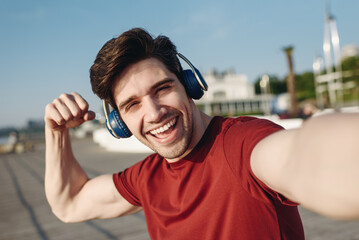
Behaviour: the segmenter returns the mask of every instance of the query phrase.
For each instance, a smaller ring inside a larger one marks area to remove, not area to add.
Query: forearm
[[[55,215],[57,215],[60,219],[64,220],[67,218],[67,214],[70,210],[74,202],[75,196],[86,182],[88,178],[76,160],[72,151],[71,142],[68,129],[61,131],[52,131],[46,127],[45,131],[46,145],[46,157],[45,180],[45,190],[48,201]]]
[[[295,132],[295,136],[292,145],[288,162],[286,178],[291,184],[290,188],[294,198],[307,207],[323,214],[339,218],[351,219],[352,218],[359,218],[359,127],[359,114],[335,114],[311,119],[299,130]]]

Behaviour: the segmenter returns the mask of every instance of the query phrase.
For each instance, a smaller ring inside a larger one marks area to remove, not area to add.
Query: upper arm
[[[359,196],[358,192],[359,180],[358,170],[359,166],[359,149],[357,145],[359,133],[359,114],[334,114],[312,118],[304,123],[300,129],[280,131],[265,138],[258,143],[253,150],[251,157],[251,168],[256,177],[272,189],[292,200],[304,206],[321,214],[337,218],[359,218]]]
[[[102,175],[87,181],[76,196],[74,196],[71,206],[68,210],[67,219],[63,219],[67,222],[76,222],[99,218],[112,218],[130,214],[140,211],[142,208],[131,204],[124,198],[120,195],[115,186],[112,179],[112,175]]]
[[[289,160],[294,138],[296,134],[297,130],[283,130],[274,133],[266,137],[259,142],[254,148],[251,155],[250,162],[252,171],[256,177],[270,188],[275,191],[281,194],[291,200],[296,202],[295,198],[292,194],[290,190],[290,182],[288,182],[286,169],[288,168]]]

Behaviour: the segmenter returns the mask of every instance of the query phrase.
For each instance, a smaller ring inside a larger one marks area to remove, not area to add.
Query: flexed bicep
[[[132,205],[124,198],[120,195],[115,186],[112,179],[112,175],[102,175],[87,181],[77,195],[73,198],[71,206],[67,209],[67,217],[63,221],[70,222],[75,222],[84,221],[92,219],[97,219],[114,218],[134,213],[143,209],[141,207]]]

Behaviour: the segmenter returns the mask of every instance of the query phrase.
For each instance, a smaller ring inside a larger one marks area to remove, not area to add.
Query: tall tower
[[[336,23],[336,19],[334,17],[329,11],[329,7],[328,6],[326,12],[325,16],[324,33],[324,40],[323,45],[324,57],[326,68],[327,73],[331,73],[333,68],[333,63],[332,59],[334,56],[334,65],[336,69],[336,71],[341,71],[340,56],[340,45],[338,32]]]
[[[328,6],[327,6],[324,23],[324,36],[323,45],[324,61],[326,73],[321,75],[322,70],[321,67],[321,63],[323,62],[320,58],[316,58],[313,64],[313,68],[315,76],[317,97],[317,102],[319,107],[323,107],[324,102],[323,97],[323,93],[327,92],[328,94],[329,105],[334,108],[341,106],[343,102],[343,98],[342,87],[343,86],[342,79],[341,56],[340,44],[338,31],[335,17],[331,14]]]

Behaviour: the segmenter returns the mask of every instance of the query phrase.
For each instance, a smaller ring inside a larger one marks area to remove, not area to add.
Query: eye
[[[132,110],[137,106],[138,106],[139,103],[135,101],[131,102],[126,106],[126,111],[128,111]]]
[[[163,92],[164,92],[170,89],[172,87],[169,85],[164,85],[160,87],[159,87],[156,92],[158,93]]]

